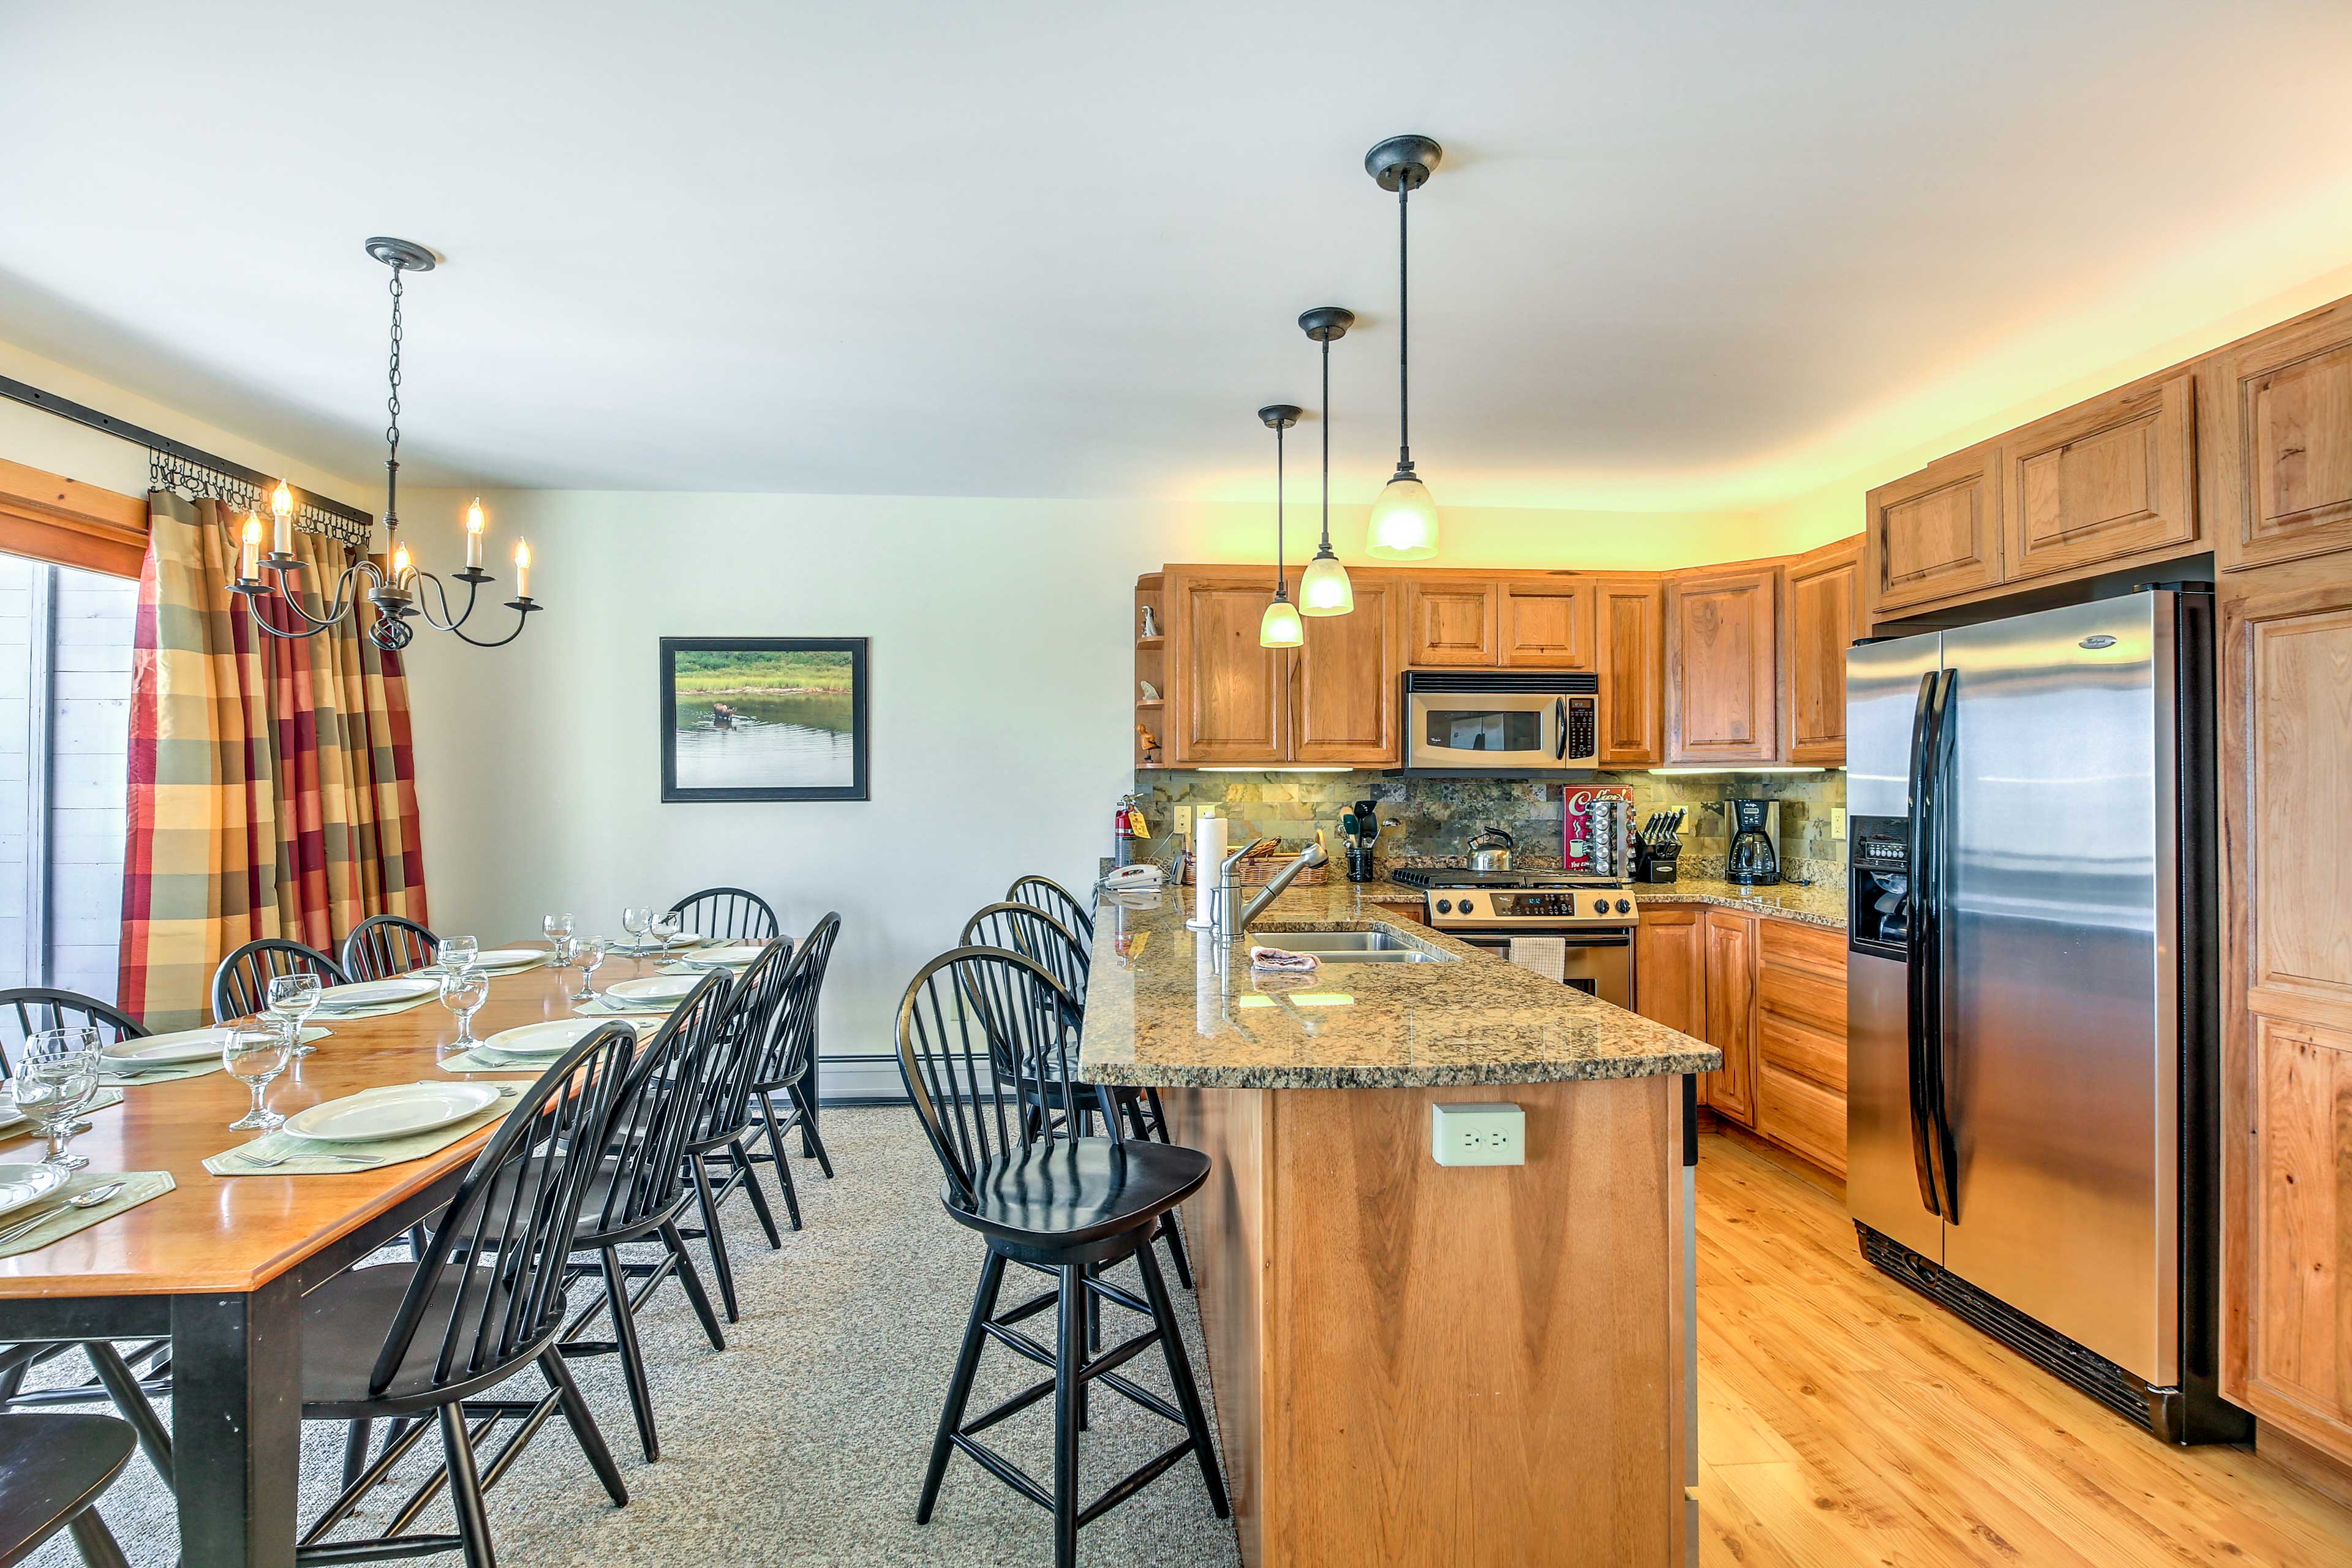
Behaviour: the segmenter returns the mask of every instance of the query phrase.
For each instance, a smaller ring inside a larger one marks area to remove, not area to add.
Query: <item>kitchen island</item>
[[[1691,1410],[1686,1076],[1720,1065],[1714,1047],[1390,914],[1393,886],[1337,882],[1285,892],[1253,927],[1264,942],[1301,931],[1381,931],[1387,954],[1298,975],[1252,974],[1245,942],[1228,947],[1183,925],[1191,892],[1107,898],[1098,908],[1080,1068],[1089,1081],[1159,1089],[1174,1140],[1210,1153],[1215,1172],[1185,1207],[1221,1435],[1244,1563],[1253,1568],[1368,1563],[1668,1565],[1685,1561]],[[1431,1104],[1513,1102],[1525,1112],[1525,1163],[1466,1168],[1434,1163]]]

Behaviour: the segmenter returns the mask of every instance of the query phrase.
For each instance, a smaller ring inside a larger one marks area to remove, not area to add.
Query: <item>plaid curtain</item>
[[[358,921],[379,912],[427,920],[408,705],[400,657],[376,648],[347,618],[310,639],[278,638],[259,629],[225,584],[234,576],[236,518],[220,502],[153,492],[135,630],[120,1006],[156,1030],[198,1026],[207,1020],[213,972],[230,951],[255,938],[287,937],[331,953]],[[342,545],[298,530],[294,538],[306,607],[315,616],[344,566]],[[273,625],[298,625],[281,604]]]

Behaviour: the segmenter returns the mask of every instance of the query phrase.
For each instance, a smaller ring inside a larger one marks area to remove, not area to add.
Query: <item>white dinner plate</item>
[[[733,943],[705,949],[693,953],[697,963],[721,963],[736,966],[750,965],[766,950],[766,943]]]
[[[700,975],[656,975],[619,982],[606,988],[606,994],[620,997],[626,1001],[661,1005],[673,1004],[682,999],[702,982]]]
[[[474,966],[496,972],[520,968],[550,956],[548,950],[530,948],[504,948],[481,951],[476,956]]]
[[[501,1054],[522,1057],[556,1057],[603,1025],[602,1018],[556,1018],[503,1030],[490,1036],[483,1043],[483,1047]]]
[[[682,931],[669,938],[669,947],[672,952],[698,945],[708,941],[699,931]],[[620,950],[635,952],[659,952],[662,945],[658,938],[649,935],[641,942],[625,940],[616,945]]]
[[[307,1139],[338,1142],[368,1142],[406,1136],[446,1126],[476,1114],[501,1098],[494,1086],[469,1082],[382,1086],[310,1108],[288,1119],[285,1131]]]
[[[0,1215],[22,1207],[62,1187],[70,1177],[70,1173],[61,1168],[41,1163],[0,1163]]]
[[[436,977],[408,974],[327,987],[321,991],[318,1010],[322,1013],[340,1012],[384,1005],[437,993],[439,983]]]
[[[186,1062],[219,1057],[225,1043],[223,1037],[231,1031],[218,1026],[124,1039],[104,1047],[100,1056],[110,1068],[135,1065],[152,1066]]]

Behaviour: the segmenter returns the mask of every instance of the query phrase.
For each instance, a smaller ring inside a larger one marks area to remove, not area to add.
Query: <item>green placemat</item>
[[[633,957],[659,955],[666,950],[658,941],[650,940],[640,943],[624,942],[609,944],[606,951],[610,954]],[[674,939],[667,946],[667,951],[672,953],[689,952],[700,947],[711,945],[711,939],[698,937],[691,940]]]
[[[118,1089],[102,1089],[78,1112],[77,1119],[96,1111],[121,1104],[127,1097]],[[37,1126],[28,1119],[8,1121],[0,1127],[0,1144],[25,1138],[39,1136]],[[0,1104],[7,1104],[13,1114],[13,1102],[0,1099]]]
[[[31,1230],[0,1244],[0,1258],[40,1249],[175,1189],[176,1183],[169,1172],[107,1173],[86,1169],[74,1174],[63,1187],[24,1212],[0,1216],[0,1236],[8,1235],[13,1227],[24,1224],[35,1211],[47,1211]],[[123,1190],[103,1202],[86,1208],[62,1206],[68,1199],[119,1181]]]
[[[543,1057],[509,1054],[485,1047],[477,1047],[446,1058],[439,1063],[440,1069],[450,1074],[543,1070],[561,1058],[561,1053]]]
[[[675,1008],[677,1003],[630,1003],[615,1004],[602,996],[592,1002],[574,1005],[571,1010],[576,1016],[619,1017],[634,1020],[667,1017]]]
[[[503,967],[488,969],[485,971],[492,980],[522,973],[546,966],[553,961],[551,952],[542,954],[531,962]],[[406,973],[422,975],[437,976],[443,972],[437,964],[431,964]]]
[[[536,1079],[523,1079],[499,1085],[506,1092],[499,1100],[464,1121],[407,1137],[355,1144],[320,1142],[278,1129],[204,1161],[206,1170],[220,1176],[288,1175],[317,1173],[344,1173],[408,1162],[429,1155],[503,1118],[515,1104],[521,1090]],[[256,1159],[276,1160],[285,1155],[283,1163],[257,1164]]]
[[[110,1086],[142,1086],[175,1081],[224,1070],[226,1065],[218,1053],[187,1062],[155,1067],[142,1071],[104,1072],[100,1082]],[[331,1031],[320,1026],[305,1026],[298,1037],[302,1043],[310,1043],[328,1037]]]
[[[429,992],[415,999],[376,1006],[331,1012],[321,1009],[314,1016],[338,1022],[374,1018],[391,1016],[438,1002],[437,992]]]

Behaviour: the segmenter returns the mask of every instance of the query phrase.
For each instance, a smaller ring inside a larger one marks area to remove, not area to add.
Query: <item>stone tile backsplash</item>
[[[1235,773],[1155,770],[1135,775],[1153,836],[1168,834],[1176,805],[1213,806],[1234,822],[1234,834],[1304,840],[1318,826],[1337,836],[1341,814],[1364,798],[1377,802],[1382,828],[1375,848],[1379,860],[1396,863],[1461,857],[1479,830],[1496,825],[1509,832],[1530,864],[1558,865],[1561,850],[1561,784],[1521,779],[1417,778],[1366,772],[1349,773]],[[1845,804],[1845,774],[1832,770],[1811,773],[1661,775],[1640,771],[1579,775],[1576,785],[1626,785],[1633,795],[1636,825],[1654,812],[1685,809],[1683,867],[1689,875],[1719,874],[1728,842],[1727,798],[1764,798],[1780,800],[1784,876],[1817,879],[1840,875],[1846,845],[1832,836],[1831,811]]]

